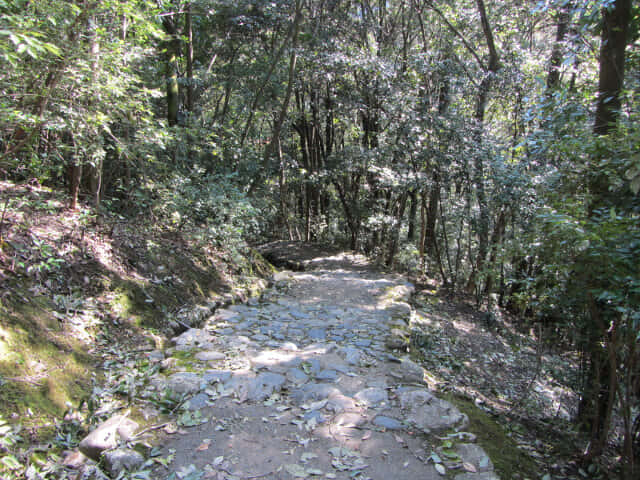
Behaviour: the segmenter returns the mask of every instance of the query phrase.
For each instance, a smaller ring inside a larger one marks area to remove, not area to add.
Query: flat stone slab
[[[168,377],[166,387],[176,393],[181,394],[190,394],[198,392],[200,390],[203,379],[200,375],[192,372],[179,372]]]
[[[184,407],[185,408],[192,411],[199,410],[208,406],[209,404],[209,396],[205,393],[199,393],[194,396],[185,402]]]
[[[177,348],[196,347],[210,344],[214,337],[210,335],[207,331],[203,329],[192,328],[187,330],[180,335],[173,338],[172,341],[176,346]]]
[[[224,383],[230,380],[232,376],[232,372],[228,370],[208,370],[203,373],[202,380],[208,384],[217,383]]]
[[[276,390],[278,392],[287,379],[282,375],[270,372],[262,372],[254,379],[253,379],[249,385],[248,396],[248,400],[261,401],[270,397]]]
[[[198,352],[195,356],[196,359],[202,361],[215,361],[225,359],[225,354],[217,351],[210,350],[206,351]]]
[[[358,392],[354,397],[357,402],[365,405],[371,407],[388,404],[389,400],[388,394],[386,390],[387,389],[375,387],[371,387],[365,389]]]
[[[294,404],[299,405],[311,401],[316,401],[326,399],[332,394],[339,394],[339,390],[335,386],[328,384],[309,383],[293,390],[289,394],[289,398]]]
[[[500,478],[493,472],[471,473],[467,472],[465,473],[459,474],[454,477],[454,480],[500,480]]]
[[[410,390],[399,393],[400,402],[403,409],[407,410],[405,417],[408,422],[426,433],[436,432],[449,429],[460,428],[464,428],[468,422],[468,418],[463,414],[451,403],[436,397],[426,390]]]
[[[424,371],[421,366],[417,364],[410,359],[405,357],[400,359],[400,364],[391,369],[391,376],[393,377],[401,383],[424,383]]]
[[[401,421],[395,418],[382,415],[377,415],[374,419],[372,423],[376,426],[389,430],[402,430],[405,426]]]

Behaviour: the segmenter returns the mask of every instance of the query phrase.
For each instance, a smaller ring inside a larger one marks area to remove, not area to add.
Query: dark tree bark
[[[624,83],[625,67],[625,54],[631,19],[631,8],[632,0],[616,0],[613,6],[603,10],[602,33],[602,38],[599,61],[600,65],[597,107],[595,116],[594,133],[598,135],[606,135],[615,129],[621,105],[620,94]]]
[[[178,121],[179,101],[179,89],[177,73],[177,63],[180,50],[180,41],[176,24],[173,18],[167,15],[162,18],[163,27],[165,31],[170,38],[165,43],[165,72],[166,90],[167,112],[167,118],[169,126],[177,125]]]
[[[417,204],[418,200],[417,195],[417,191],[413,188],[409,193],[410,204],[408,224],[407,241],[412,242],[415,240],[416,221],[417,209]]]
[[[607,442],[617,390],[616,322],[608,319],[616,317],[616,313],[611,311],[604,303],[598,301],[589,295],[589,314],[598,331],[595,335],[591,335],[592,341],[590,346],[591,370],[581,407],[592,427],[590,447],[587,453],[588,459],[601,454]],[[602,35],[599,63],[599,81],[597,102],[593,132],[597,136],[604,136],[615,132],[621,105],[620,95],[624,84],[625,68],[625,57],[632,14],[632,0],[617,0],[602,12]],[[590,216],[595,219],[598,209],[607,207],[614,199],[610,198],[608,178],[604,172],[597,171],[597,157],[594,161],[594,172],[589,182],[592,198],[588,208]],[[633,472],[633,458],[626,458],[626,469]],[[591,286],[597,285],[603,279],[587,279]],[[626,472],[625,476],[632,479],[632,473]]]
[[[483,78],[479,86],[474,117],[476,122],[475,136],[477,144],[481,146],[486,107],[493,77],[500,69],[499,58],[483,0],[476,0],[477,5],[485,38],[489,52],[489,57]],[[488,252],[489,240],[489,229],[490,213],[484,181],[484,159],[481,151],[475,155],[473,180],[475,185],[479,209],[479,214],[477,230],[478,242],[478,250],[476,263],[473,271],[478,274],[482,274]],[[470,292],[475,289],[476,276],[473,272],[469,279],[467,288]]]
[[[185,8],[185,28],[187,36],[187,42],[185,46],[185,52],[187,72],[187,76],[186,107],[187,111],[192,112],[194,107],[194,95],[193,72],[193,65],[194,55],[193,40],[192,17],[192,5],[190,1]]]
[[[551,91],[560,85],[560,68],[562,64],[564,53],[564,42],[567,35],[571,17],[571,11],[573,7],[570,1],[561,7],[557,15],[556,38],[552,49],[546,83],[548,90]]]

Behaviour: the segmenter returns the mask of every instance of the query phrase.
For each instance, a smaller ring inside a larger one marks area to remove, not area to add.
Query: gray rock
[[[326,330],[322,328],[312,328],[307,333],[308,337],[314,340],[325,340],[326,336]]]
[[[468,443],[463,444],[458,444],[456,447],[456,452],[464,462],[469,463],[475,466],[478,473],[487,472],[492,472],[494,469],[493,465],[486,453],[481,447],[476,444]]]
[[[134,450],[126,448],[120,448],[108,451],[104,455],[104,459],[106,468],[113,478],[119,475],[124,470],[133,471],[142,465],[146,459],[138,452]]]
[[[330,396],[325,408],[330,411],[337,413],[341,413],[347,411],[351,411],[358,410],[355,401],[350,397],[337,393]]]
[[[329,381],[333,382],[337,380],[338,374],[335,370],[330,370],[326,369],[321,371],[314,377],[318,380],[325,381]]]
[[[404,424],[399,420],[392,417],[381,415],[377,415],[374,419],[372,423],[377,426],[389,430],[399,430],[404,428]]]
[[[147,358],[148,358],[150,362],[155,363],[161,362],[165,357],[163,352],[159,350],[155,350],[148,353],[147,354]]]
[[[203,375],[202,380],[208,384],[217,383],[224,383],[230,380],[232,373],[226,370],[207,370]]]
[[[432,393],[424,389],[412,389],[408,388],[401,388],[396,390],[400,400],[401,408],[404,409],[408,409],[412,408],[417,405],[422,405],[430,403],[435,397]]]
[[[271,394],[280,389],[287,379],[282,375],[270,372],[261,373],[249,383],[248,395],[247,400],[260,401],[267,399]]]
[[[282,282],[285,283],[291,279],[291,272],[289,271],[283,271],[279,272],[273,273],[272,280],[274,283],[278,283]]]
[[[121,441],[127,441],[132,438],[139,426],[136,422],[122,415],[115,415],[108,420],[102,423],[80,442],[79,447],[80,451],[88,457],[98,462],[102,454],[105,450],[113,449],[117,447]]]
[[[180,335],[171,339],[178,349],[192,348],[210,344],[213,338],[207,331],[203,329],[191,328]]]
[[[346,346],[341,349],[341,352],[344,356],[346,362],[351,365],[358,365],[362,356],[362,353],[360,349],[350,346]]]
[[[371,339],[359,339],[354,342],[356,346],[363,347],[368,347],[371,345],[372,341]]]
[[[239,313],[230,309],[221,309],[216,312],[214,316],[209,320],[218,321],[236,321],[241,318]]]
[[[317,410],[312,410],[314,411],[309,411],[304,413],[303,417],[305,421],[309,421],[313,419],[315,420],[316,424],[321,424],[325,422],[326,422],[326,417],[321,412]]]
[[[199,391],[203,381],[202,377],[195,373],[191,372],[181,372],[171,375],[167,380],[166,387],[178,394],[191,394]]]
[[[332,394],[339,393],[339,390],[330,384],[322,383],[308,383],[290,392],[289,397],[294,404],[300,405],[309,401],[315,401],[322,400],[328,397]]]
[[[389,402],[388,394],[386,390],[382,388],[373,387],[367,388],[358,392],[354,397],[358,402],[365,405],[369,407],[377,406],[383,404],[385,404]]]
[[[225,358],[224,354],[220,352],[212,350],[208,350],[210,351],[206,351],[198,352],[195,356],[196,359],[202,361],[213,361],[220,360]]]
[[[405,409],[409,409],[405,419],[417,428],[427,433],[435,432],[459,427],[462,428],[468,423],[468,418],[463,414],[451,403],[436,397],[425,390],[415,390],[411,391],[405,391],[399,394],[401,406]]]
[[[298,385],[306,383],[310,379],[301,369],[297,368],[293,368],[288,370],[286,374],[287,380],[292,383]]]
[[[400,359],[400,364],[392,370],[392,374],[402,382],[405,383],[423,383],[424,379],[424,372],[421,366],[417,364],[408,358],[406,357]]]
[[[344,428],[355,428],[362,427],[366,422],[366,418],[359,413],[351,412],[343,413],[338,415],[334,418],[332,423],[337,426]]]
[[[386,309],[389,313],[389,314],[398,319],[402,319],[406,321],[410,318],[412,309],[409,304],[402,302],[394,302],[387,305]]]
[[[108,476],[96,465],[90,464],[85,465],[82,471],[77,478],[79,480],[110,480]]]
[[[197,393],[194,397],[190,398],[186,403],[185,401],[184,408],[192,411],[197,410],[204,408],[209,405],[209,396],[205,393]]]
[[[295,308],[291,308],[289,311],[289,315],[290,315],[296,319],[300,320],[309,319],[310,315]]]
[[[385,341],[385,346],[389,349],[404,349],[408,345],[408,341],[403,331],[399,329],[392,329],[389,335],[386,336]]]
[[[454,480],[501,480],[494,472],[470,473],[465,473],[459,474],[454,477]]]

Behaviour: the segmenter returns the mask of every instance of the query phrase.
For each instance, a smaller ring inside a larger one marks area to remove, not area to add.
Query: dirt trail
[[[423,368],[393,350],[412,314],[408,299],[413,287],[400,277],[375,273],[363,257],[343,253],[306,259],[306,271],[277,273],[274,286],[259,301],[218,311],[201,329],[192,329],[173,339],[174,344],[163,361],[169,371],[156,376],[152,383],[158,392],[169,389],[190,398],[176,413],[176,427],[162,434],[160,457],[171,459],[166,468],[158,465],[153,478],[273,479],[309,478],[399,480],[454,478],[458,480],[497,480],[490,460],[474,440],[474,434],[464,431],[468,420],[453,405],[434,396],[423,381]]]

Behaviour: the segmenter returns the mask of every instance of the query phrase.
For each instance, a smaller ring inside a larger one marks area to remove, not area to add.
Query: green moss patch
[[[3,385],[0,389],[0,415],[7,419],[19,419],[23,425],[47,424],[59,420],[67,409],[69,403],[76,405],[90,393],[92,364],[89,357],[83,350],[82,344],[66,331],[64,323],[54,314],[55,306],[45,297],[32,296],[28,302],[16,301],[5,303],[0,309],[0,381]]]
[[[539,470],[534,462],[526,453],[519,449],[516,443],[508,434],[503,425],[496,421],[491,415],[475,406],[471,400],[451,394],[442,396],[455,405],[468,416],[470,424],[468,430],[477,435],[479,444],[491,459],[498,475],[504,479],[515,478],[513,474],[518,474],[522,478],[538,478]]]

